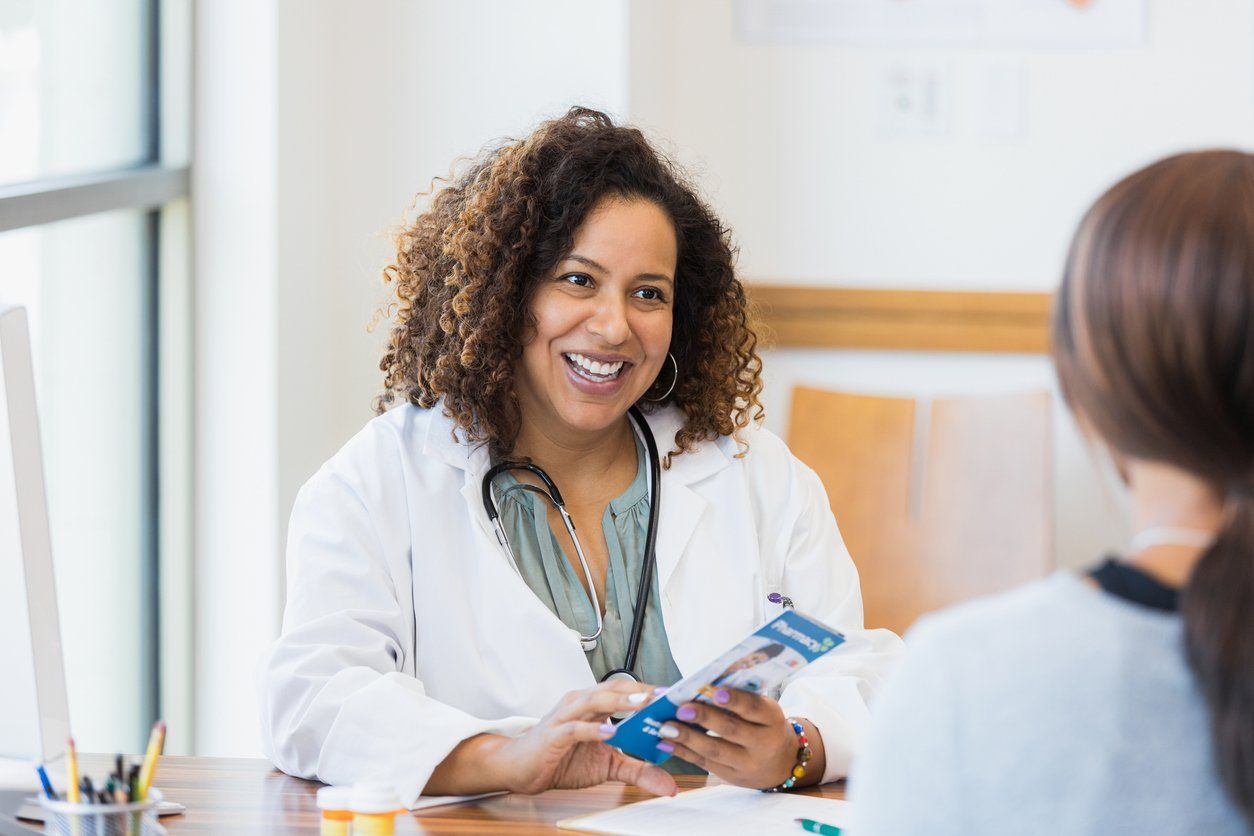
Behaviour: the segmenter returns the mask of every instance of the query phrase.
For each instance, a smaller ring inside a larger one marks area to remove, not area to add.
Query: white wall
[[[627,110],[626,1],[588,3],[571,0],[519,3],[479,0],[458,3],[387,0],[371,3],[367,14],[360,3],[292,0],[280,4],[279,49],[279,153],[280,421],[286,435],[280,454],[281,504],[287,509],[303,481],[372,415],[369,402],[382,384],[378,364],[386,326],[369,335],[365,329],[386,293],[379,274],[392,254],[390,232],[434,177],[447,175],[455,158],[473,154],[497,138],[523,135],[538,121],[582,102],[621,115]]]
[[[197,4],[193,200],[196,409],[194,696],[196,723],[194,743],[198,754],[223,755],[257,752],[257,712],[251,677],[257,649],[277,635],[279,588],[278,422],[277,163],[277,4],[272,0],[224,0]]]
[[[1143,47],[1110,49],[895,47],[745,42],[738,34],[732,4],[710,0],[640,0],[632,4],[631,115],[667,141],[675,156],[692,169],[741,244],[740,272],[751,281],[881,287],[1049,291],[1055,287],[1070,234],[1088,204],[1115,179],[1162,154],[1217,144],[1249,147],[1254,134],[1254,7],[1243,0],[1147,0],[1148,35]],[[777,350],[764,352],[768,424],[782,433],[787,427],[790,387],[796,383],[904,395],[1053,386],[1053,376],[1044,358],[877,352]],[[1124,539],[1111,491],[1103,489],[1068,416],[1056,412],[1057,555],[1060,565],[1084,564]],[[939,73],[949,105],[944,130],[936,135],[892,136],[885,133],[886,75],[897,70]],[[988,130],[986,112],[1008,104],[984,99],[990,80],[1017,77],[1021,131],[1008,137]]]
[[[1149,32],[1145,47],[1112,50],[1078,49],[911,48],[745,43],[734,33],[732,4],[714,0],[638,0],[633,6],[631,115],[670,140],[682,161],[691,162],[742,244],[741,268],[750,277],[805,282],[911,287],[1053,289],[1068,239],[1083,209],[1115,178],[1168,151],[1230,143],[1249,146],[1254,136],[1254,6],[1243,0],[1147,0]],[[881,130],[885,74],[902,66],[948,68],[953,105],[948,132],[935,137],[885,138]],[[1012,138],[981,135],[984,73],[998,73],[1010,66],[1023,70],[1023,133]]]

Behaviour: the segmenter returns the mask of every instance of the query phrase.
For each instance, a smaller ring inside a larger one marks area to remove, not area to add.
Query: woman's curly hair
[[[528,312],[536,285],[570,252],[575,232],[599,202],[608,197],[650,200],[666,212],[674,225],[678,247],[671,350],[678,366],[678,381],[664,402],[675,404],[687,417],[669,456],[692,449],[698,441],[731,435],[762,416],[760,364],[743,286],[734,274],[734,254],[728,230],[687,184],[685,177],[634,128],[616,126],[606,114],[577,106],[560,118],[541,124],[529,137],[488,150],[433,196],[427,209],[398,231],[396,261],[384,270],[383,279],[394,286],[395,298],[388,307],[392,327],[379,368],[384,372],[384,391],[374,402],[381,413],[399,397],[426,409],[439,402],[472,442],[489,442],[502,456],[511,453],[521,423],[513,379],[527,330],[534,325]],[[674,369],[667,362],[653,388],[664,390]],[[660,405],[642,398],[640,407],[647,411]]]

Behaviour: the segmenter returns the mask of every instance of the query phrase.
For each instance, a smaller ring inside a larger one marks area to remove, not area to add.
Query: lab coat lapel
[[[490,457],[486,444],[472,445],[465,440],[465,434],[451,419],[444,415],[441,403],[434,408],[423,449],[425,454],[465,471],[461,492],[470,518],[483,530],[487,538],[484,545],[489,562],[478,567],[481,583],[508,583],[516,588],[518,606],[531,610],[535,615],[532,625],[549,633],[536,642],[537,647],[544,648],[547,664],[560,673],[560,681],[588,687],[594,684],[590,668],[577,640],[577,634],[567,626],[533,594],[498,542],[482,503],[482,480],[490,466]],[[493,615],[516,619],[518,613],[502,611]],[[498,574],[504,567],[505,575]]]
[[[659,522],[656,551],[659,590],[665,590],[708,504],[706,500],[685,484],[666,480],[664,471],[663,484],[662,510]]]
[[[481,486],[483,476],[488,471],[489,459],[485,450],[482,457],[483,461],[479,463],[474,462],[474,456],[466,469],[465,478],[461,493],[466,503],[469,515],[495,542],[496,536],[483,505]]]
[[[486,444],[471,444],[466,440],[464,431],[444,413],[442,401],[433,408],[423,448],[424,454],[465,471],[461,493],[466,503],[469,516],[495,541],[495,535],[483,507],[481,490],[482,478],[490,466],[490,458]]]
[[[670,468],[662,471],[662,497],[657,546],[657,570],[659,589],[665,590],[709,504],[708,500],[691,486],[728,466],[729,461],[720,440],[698,444],[695,450],[674,456]],[[675,446],[675,436],[683,424],[684,415],[678,410],[670,406],[647,417],[663,459]]]

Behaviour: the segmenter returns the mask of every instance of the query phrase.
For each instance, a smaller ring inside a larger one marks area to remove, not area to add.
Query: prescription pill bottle
[[[318,790],[316,798],[321,815],[320,836],[348,836],[353,816],[351,809],[353,789],[345,787],[334,787],[328,786]]]
[[[395,815],[401,811],[394,789],[389,786],[374,784],[358,784],[352,789],[351,808],[353,815],[352,836],[393,836],[395,825]]]

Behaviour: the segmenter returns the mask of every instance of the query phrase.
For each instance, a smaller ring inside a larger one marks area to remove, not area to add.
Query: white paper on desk
[[[492,792],[475,795],[463,796],[420,796],[415,803],[408,808],[411,812],[423,810],[429,808],[466,802],[492,796],[506,794],[502,792]]]
[[[709,832],[727,836],[769,834],[798,834],[802,832],[793,819],[806,818],[841,827],[849,825],[850,802],[784,793],[768,793],[727,785],[719,785],[628,805],[604,812],[560,821],[557,826],[564,829],[628,836],[688,836],[693,833]]]

